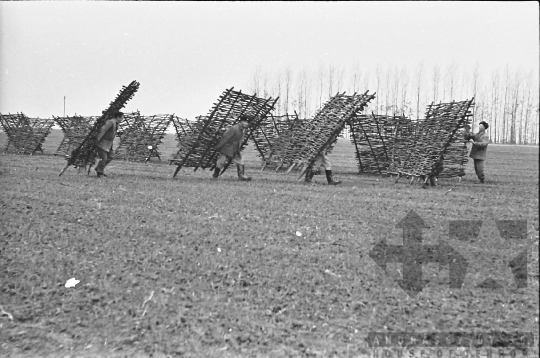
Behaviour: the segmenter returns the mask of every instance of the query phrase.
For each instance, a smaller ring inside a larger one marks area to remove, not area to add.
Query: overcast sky
[[[463,66],[473,66],[476,62],[485,70],[509,66],[539,71],[539,6],[537,2],[301,2],[2,2],[0,6],[0,113],[23,112],[32,117],[46,117],[63,114],[63,100],[66,95],[66,114],[99,115],[120,91],[121,87],[135,80],[140,81],[140,89],[124,110],[140,110],[143,115],[172,113],[190,119],[206,114],[224,90],[231,87],[247,92],[257,66],[273,73],[285,68],[297,71],[330,64],[340,67],[357,63],[366,68],[382,65],[444,65],[453,62]]]

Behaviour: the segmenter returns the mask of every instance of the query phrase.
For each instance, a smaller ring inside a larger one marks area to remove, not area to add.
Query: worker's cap
[[[489,126],[487,122],[483,121],[482,121],[478,124],[482,124],[486,130],[487,129],[488,129]]]

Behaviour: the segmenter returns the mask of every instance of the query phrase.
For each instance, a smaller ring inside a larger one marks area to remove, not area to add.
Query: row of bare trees
[[[374,68],[364,68],[356,62],[350,68],[340,68],[333,65],[322,65],[314,70],[303,69],[295,70],[288,68],[273,72],[257,68],[248,89],[263,97],[279,97],[276,110],[281,114],[297,112],[300,118],[309,118],[332,96],[339,92],[362,93],[368,90],[378,94],[367,110],[379,114],[402,114],[415,118],[421,118],[425,111],[426,106],[432,103],[459,101],[475,97],[475,125],[481,121],[490,123],[489,133],[493,143],[522,144],[539,144],[539,117],[540,111],[538,74],[535,70],[507,67],[491,71],[483,71],[479,65],[469,68],[453,63],[443,67],[437,66],[428,67],[421,64],[412,69],[405,67],[378,66]]]

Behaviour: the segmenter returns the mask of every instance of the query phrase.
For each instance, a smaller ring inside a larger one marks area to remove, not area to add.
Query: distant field
[[[108,179],[97,179],[70,168],[59,178],[65,159],[52,156],[63,135],[55,130],[44,144],[45,156],[0,155],[0,271],[0,307],[14,318],[0,315],[0,357],[371,357],[373,352],[366,342],[369,332],[534,332],[537,346],[529,356],[538,357],[538,213],[539,147],[490,145],[486,164],[487,184],[477,186],[472,163],[468,163],[461,184],[455,179],[441,179],[438,187],[425,190],[418,185],[374,175],[358,175],[352,144],[340,139],[331,157],[337,178],[344,181],[341,186],[327,186],[324,176],[315,176],[313,186],[297,180],[298,174],[261,170],[254,148],[246,148],[246,173],[254,178],[250,183],[239,182],[232,168],[219,180],[212,179],[210,171],[183,168],[173,180],[174,167],[165,161],[177,150],[173,135],[167,135],[161,149],[165,162],[137,163],[114,160],[107,169]],[[429,226],[423,229],[424,245],[436,245],[441,239],[469,260],[468,274],[461,289],[449,288],[449,267],[431,263],[422,266],[422,277],[431,281],[417,297],[410,297],[395,283],[402,278],[404,265],[391,262],[384,271],[370,256],[370,251],[385,238],[389,245],[403,245],[403,230],[395,226],[413,209]],[[449,237],[449,220],[485,220],[477,239],[461,240]],[[512,241],[501,240],[494,220],[526,220],[526,238]],[[527,249],[527,288],[517,288],[507,262]],[[475,286],[490,276],[503,286],[499,289],[483,289]],[[63,286],[72,276],[81,282],[68,290]],[[0,132],[0,149],[6,147],[5,135]]]

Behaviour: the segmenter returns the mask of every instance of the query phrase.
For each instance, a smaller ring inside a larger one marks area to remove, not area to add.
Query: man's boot
[[[244,175],[244,165],[237,165],[237,169],[239,180],[244,181],[250,181],[251,179],[251,177],[248,177]]]
[[[314,175],[314,173],[311,167],[308,167],[306,171],[305,178],[305,182],[308,183],[312,183],[312,179]]]
[[[214,169],[213,178],[218,178],[220,174],[221,170],[220,168],[216,167]]]
[[[432,175],[429,177],[430,183],[430,185],[433,187],[437,186],[437,181],[436,176]]]
[[[103,162],[101,159],[100,161],[97,166],[96,166],[94,170],[95,170],[98,178],[102,177],[106,177],[105,173],[104,175],[104,171],[105,165],[104,167]]]
[[[332,172],[331,170],[326,170],[326,174],[327,180],[329,185],[337,185],[342,183],[342,181],[334,181],[333,177]]]

